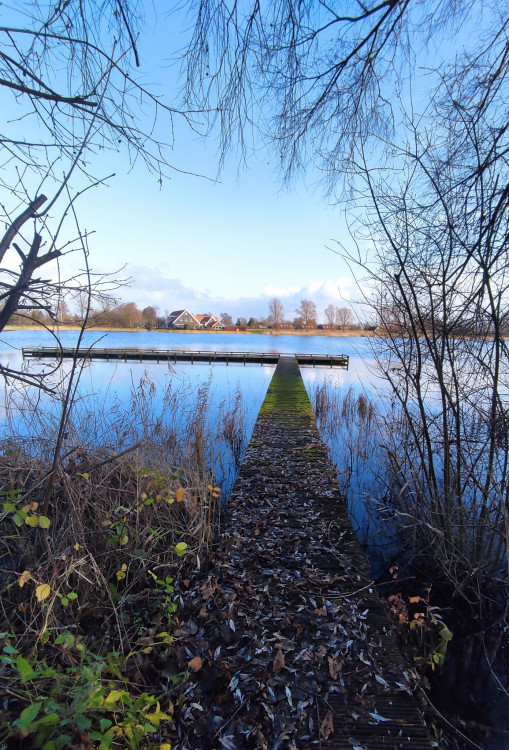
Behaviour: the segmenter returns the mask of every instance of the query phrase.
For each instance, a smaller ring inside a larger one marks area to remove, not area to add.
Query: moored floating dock
[[[185,700],[174,713],[174,750],[319,748],[333,750],[432,749],[425,725],[412,693],[412,686],[381,603],[374,588],[361,547],[355,537],[327,450],[321,439],[296,360],[280,359],[263,403],[224,518],[220,538],[207,565],[189,563],[178,589],[180,627],[175,655],[177,672],[198,656],[200,665],[186,689]]]
[[[199,363],[204,362],[210,364],[218,363],[261,364],[276,364],[283,359],[296,359],[299,365],[310,366],[317,366],[340,367],[348,369],[349,361],[348,355],[340,354],[327,355],[319,354],[296,354],[253,352],[199,351],[131,348],[98,348],[94,347],[77,349],[68,347],[22,347],[23,359],[37,359],[46,358],[59,360],[72,358],[96,360],[135,362],[154,361],[158,363],[171,362]]]

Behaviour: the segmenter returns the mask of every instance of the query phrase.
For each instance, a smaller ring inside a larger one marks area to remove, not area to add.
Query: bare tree
[[[410,518],[424,555],[465,595],[477,584],[481,596],[483,575],[494,575],[507,563],[508,531],[507,527],[509,447],[509,348],[503,334],[509,298],[509,258],[506,250],[509,233],[509,130],[505,113],[508,103],[509,38],[504,34],[475,58],[444,72],[443,84],[419,124],[407,119],[407,143],[395,149],[394,169],[372,170],[360,146],[358,168],[365,185],[357,197],[363,206],[372,205],[368,220],[358,227],[359,253],[367,239],[377,250],[372,263],[359,259],[372,278],[370,302],[384,330],[374,349],[378,367],[390,385],[395,402],[399,405],[399,419],[387,429],[393,499],[405,518]]]
[[[88,256],[88,235],[81,230],[77,210],[78,200],[84,191],[100,186],[109,176],[101,174],[100,153],[125,147],[132,160],[141,160],[161,178],[173,169],[164,156],[164,144],[153,136],[153,125],[145,126],[147,116],[154,120],[164,113],[171,134],[174,117],[187,117],[166,106],[137,80],[135,71],[140,65],[137,44],[139,21],[135,5],[109,0],[61,3],[54,0],[44,5],[34,1],[14,5],[3,15],[4,25],[0,26],[0,84],[3,111],[10,114],[2,120],[0,136],[0,219],[6,228],[0,242],[0,331],[15,312],[36,320],[41,309],[54,318],[61,297],[101,283],[88,268],[88,262],[82,261],[83,272],[65,275],[64,257],[75,251]],[[118,280],[114,279],[109,287],[102,285],[101,294],[116,289]],[[2,367],[3,374],[12,378],[16,374]]]
[[[231,315],[225,312],[221,313],[220,314],[220,319],[224,326],[232,326],[233,324],[233,319]]]
[[[352,325],[354,320],[352,312],[349,308],[345,307],[336,307],[335,312],[335,318],[334,322],[344,330],[348,325]]]
[[[310,300],[302,299],[299,308],[296,309],[296,313],[301,319],[302,317],[303,325],[307,326],[312,325],[316,326],[317,311],[315,303]]]
[[[336,324],[336,308],[333,304],[329,304],[324,311],[325,317],[328,325],[332,326]]]
[[[473,0],[429,0],[425,3],[411,0],[370,0],[332,5],[325,2],[280,0],[268,3],[250,2],[242,3],[237,0],[201,0],[193,4],[187,0],[191,15],[195,20],[194,33],[187,51],[187,101],[220,119],[220,132],[224,151],[240,146],[245,150],[244,130],[263,122],[264,135],[269,132],[285,176],[306,168],[311,161],[317,164],[331,187],[349,164],[357,140],[365,142],[374,135],[384,137],[392,131],[394,104],[411,69],[408,62],[433,37],[437,47],[441,33],[453,34],[468,16],[473,17],[477,9]]]
[[[158,313],[159,309],[158,306],[148,306],[143,309],[142,313],[142,317],[143,323],[146,327],[153,328],[157,326]]]
[[[269,299],[269,316],[270,324],[274,326],[277,330],[280,327],[284,319],[283,317],[284,311],[283,305],[280,299],[276,297]]]

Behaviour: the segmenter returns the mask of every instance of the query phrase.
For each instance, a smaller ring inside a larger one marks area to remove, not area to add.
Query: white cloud
[[[211,289],[199,290],[184,286],[179,279],[171,278],[171,270],[169,266],[153,268],[148,266],[128,264],[125,269],[125,275],[132,277],[133,282],[131,286],[121,290],[122,301],[134,301],[141,308],[150,305],[158,305],[161,311],[178,309],[186,307],[196,314],[209,312],[216,315],[222,312],[227,312],[235,319],[239,317],[264,317],[269,314],[268,303],[271,297],[279,297],[283,302],[285,317],[292,320],[302,299],[311,299],[317,306],[319,319],[324,320],[323,310],[328,304],[345,305],[355,296],[354,282],[346,277],[323,280],[312,280],[301,286],[282,287],[267,285],[259,296],[216,296]]]

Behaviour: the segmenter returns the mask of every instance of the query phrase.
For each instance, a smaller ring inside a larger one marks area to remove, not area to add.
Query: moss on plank
[[[263,418],[269,417],[273,419],[285,418],[289,422],[299,422],[314,423],[314,417],[310,401],[301,376],[296,360],[292,359],[283,359],[278,363],[265,398],[258,415]]]

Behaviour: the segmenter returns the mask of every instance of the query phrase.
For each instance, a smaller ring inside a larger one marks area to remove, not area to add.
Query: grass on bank
[[[173,707],[187,676],[166,669],[173,646],[173,632],[178,618],[173,586],[183,554],[202,559],[213,539],[221,492],[209,466],[222,466],[216,454],[231,451],[232,460],[243,430],[243,411],[238,396],[229,410],[224,405],[212,415],[210,380],[194,394],[168,388],[160,410],[154,386],[146,379],[133,391],[129,404],[115,403],[106,414],[89,403],[78,404],[67,431],[60,463],[51,475],[51,453],[56,425],[46,413],[28,410],[30,432],[13,433],[2,442],[0,460],[0,526],[2,537],[0,557],[0,688],[2,695],[1,747],[57,749],[66,747],[97,748],[169,748],[168,736]]]

